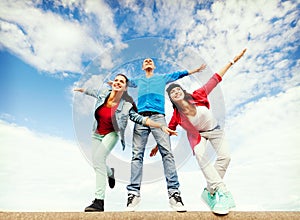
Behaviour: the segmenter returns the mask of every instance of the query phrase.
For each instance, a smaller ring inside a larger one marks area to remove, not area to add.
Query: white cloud
[[[1,145],[0,152],[0,172],[1,180],[0,184],[1,188],[0,209],[10,211],[64,211],[68,210],[79,211],[85,204],[85,200],[89,199],[93,190],[93,173],[92,169],[85,160],[76,144],[62,139],[41,134],[34,133],[26,128],[0,121],[0,132],[1,136],[0,141]]]
[[[228,178],[234,192],[243,209],[276,210],[295,210],[299,209],[300,199],[299,192],[299,163],[300,159],[298,146],[297,144],[300,140],[298,134],[300,130],[299,120],[300,120],[299,108],[300,104],[300,87],[290,89],[286,92],[273,97],[266,97],[254,103],[248,104],[238,116],[233,118],[228,119],[228,130],[227,134],[230,140],[232,151],[232,164]],[[251,205],[252,198],[260,198],[255,203]],[[282,190],[286,193],[284,197],[278,193]],[[267,200],[262,199],[263,195],[267,195]]]
[[[119,41],[120,40],[120,36],[114,24],[114,16],[113,12],[109,7],[104,1],[87,1],[85,7],[84,5],[84,10],[88,13],[92,13],[96,15],[97,20],[98,24],[99,32],[103,35],[109,36]]]
[[[15,117],[13,115],[6,113],[1,113],[0,116],[0,120],[11,121],[15,121]]]
[[[4,47],[41,71],[46,71],[51,73],[55,73],[61,71],[68,71],[82,73],[82,62],[100,54],[114,42],[114,48],[121,48],[125,46],[120,41],[120,36],[115,27],[110,9],[101,2],[92,2],[88,1],[87,5],[83,5],[83,11],[87,19],[81,23],[74,19],[67,19],[58,14],[50,11],[43,11],[31,3],[19,1],[14,2],[0,1],[1,26],[0,45]],[[91,20],[94,15],[99,20],[96,24]],[[74,7],[74,2],[68,2]]]
[[[152,1],[144,2],[142,7],[137,2],[131,1],[120,1],[121,6],[130,11],[132,14],[125,23],[126,29],[133,30],[137,33],[138,36],[142,36],[150,34],[152,36],[160,36],[163,31],[168,31],[168,38],[176,31],[180,31],[184,27],[190,26],[194,21],[192,17],[193,9],[196,3],[195,1]]]
[[[72,89],[73,97],[73,109],[75,114],[84,115],[88,115],[94,112],[94,108],[96,101],[95,97],[88,96],[82,93],[78,92],[74,92],[73,89],[78,87],[86,89],[88,88],[93,89],[99,89],[103,86],[103,75],[91,75],[90,78],[80,84],[76,83]]]
[[[225,2],[217,1],[212,4],[210,12],[205,8],[195,10],[195,1],[167,2],[160,1],[147,3],[142,7],[135,2],[125,2],[121,6],[128,9],[132,14],[128,14],[128,21],[121,25],[128,25],[134,16],[135,21],[131,23],[134,30],[141,36],[149,35],[156,36],[175,36],[173,43],[174,51],[183,47],[187,50],[175,57],[176,53],[170,53],[162,58],[173,60],[189,67],[191,63],[198,63],[188,58],[195,54],[200,54],[214,72],[221,68],[240,51],[247,46],[248,50],[243,58],[232,68],[228,72],[224,79],[222,86],[225,90],[229,111],[233,111],[236,107],[253,98],[269,95],[275,91],[279,92],[295,86],[297,78],[297,66],[292,59],[289,59],[291,53],[296,52],[299,29],[291,27],[291,23],[297,20],[296,2],[264,1],[239,1],[231,0]],[[189,49],[192,53],[186,53]]]
[[[164,1],[146,2],[143,7],[136,1],[120,1],[119,13],[126,13],[126,19],[118,24],[113,23],[117,15],[104,1],[65,1],[56,2],[56,7],[62,6],[71,10],[78,9],[79,14],[82,18],[80,22],[70,15],[69,17],[60,15],[50,11],[43,11],[32,4],[17,1],[13,4],[3,1],[1,3],[1,24],[2,32],[1,45],[7,48],[31,64],[41,70],[53,72],[66,71],[81,72],[82,61],[106,52],[105,56],[101,57],[102,65],[107,68],[112,68],[115,62],[110,59],[111,53],[107,48],[124,48],[122,41],[122,34],[130,34],[132,29],[140,36],[157,36],[170,37],[175,34],[175,42],[191,46],[202,55],[211,67],[219,68],[229,59],[243,48],[248,46],[247,60],[238,70],[253,72],[271,67],[275,68],[274,52],[279,57],[284,57],[296,48],[288,45],[287,38],[291,43],[297,40],[297,28],[291,28],[290,23],[297,19],[296,6],[291,2],[261,1],[239,1],[213,2],[210,12],[207,8],[195,10],[196,1],[184,1],[168,2]],[[273,51],[280,47],[286,48],[279,51]],[[271,19],[278,19],[272,23]],[[285,66],[279,66],[281,70]],[[22,16],[26,12],[26,17]]]

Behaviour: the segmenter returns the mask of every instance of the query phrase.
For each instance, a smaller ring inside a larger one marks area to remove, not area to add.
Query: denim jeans
[[[98,199],[103,199],[103,201],[105,197],[105,193],[107,178],[107,176],[111,176],[112,174],[111,168],[106,165],[106,161],[107,157],[116,144],[118,140],[118,133],[116,132],[111,132],[105,135],[101,135],[94,133],[92,137],[92,159],[93,167],[95,171],[96,175],[96,181],[95,198]]]
[[[226,187],[223,181],[223,178],[225,174],[231,159],[228,146],[224,138],[224,131],[221,129],[213,129],[215,130],[205,132],[201,132],[201,140],[199,144],[195,146],[194,150],[196,158],[205,178],[207,183],[207,187],[208,191],[213,194],[217,189],[221,189],[225,192],[227,191]],[[207,144],[207,140],[209,140],[216,154],[216,159],[213,165],[213,155],[209,154],[209,149]]]
[[[159,151],[162,157],[165,179],[166,179],[169,196],[176,192],[180,193],[179,189],[179,183],[175,163],[174,157],[171,151],[170,139],[169,135],[165,133],[159,128],[149,128],[151,127],[135,124],[133,137],[133,141],[131,165],[131,176],[130,183],[127,187],[128,192],[137,196],[140,196],[141,180],[142,182],[143,161],[145,149],[150,132],[151,132],[156,142],[157,142]],[[166,125],[166,121],[164,115],[160,114],[150,116],[150,119],[156,122]]]

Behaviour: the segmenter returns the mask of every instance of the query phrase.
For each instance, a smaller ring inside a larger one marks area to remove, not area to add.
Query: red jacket
[[[194,154],[194,148],[199,142],[200,144],[201,136],[199,132],[196,128],[195,128],[187,117],[186,115],[182,114],[176,109],[174,109],[173,115],[169,123],[168,127],[173,130],[176,130],[177,125],[179,124],[182,128],[186,130],[188,139],[190,143],[190,145]],[[218,85],[218,83],[222,81],[222,77],[219,74],[215,73],[208,81],[207,83],[200,88],[196,90],[192,93],[192,96],[193,100],[189,102],[198,106],[206,106],[209,110],[210,106],[208,99],[208,96],[211,91]]]

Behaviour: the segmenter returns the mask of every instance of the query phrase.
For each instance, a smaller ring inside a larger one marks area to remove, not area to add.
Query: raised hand
[[[247,49],[245,49],[247,48],[243,49],[243,51],[238,54],[238,55],[234,57],[233,61],[236,62],[244,55]]]
[[[74,90],[72,91],[84,92],[84,89],[82,88],[74,88]]]
[[[206,64],[201,64],[201,66],[193,70],[191,70],[187,73],[192,74],[193,74],[197,72],[199,72],[205,69],[206,68]]]

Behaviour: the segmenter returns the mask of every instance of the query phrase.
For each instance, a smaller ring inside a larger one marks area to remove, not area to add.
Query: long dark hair
[[[184,89],[183,89],[181,85],[174,83],[173,83],[169,85],[166,90],[168,94],[170,100],[172,104],[174,109],[178,109],[176,105],[176,103],[174,103],[170,96],[170,93],[173,88],[177,87],[181,88],[184,94],[184,98],[183,99],[187,101],[189,101],[193,100],[192,95],[189,93]]]
[[[137,113],[137,110],[138,112],[137,107],[134,101],[133,102],[133,98],[128,94],[127,90],[123,92],[122,99],[123,99],[128,102],[132,104],[133,108]],[[125,79],[126,83],[126,87],[128,87],[128,84],[129,80],[127,76],[123,74],[120,73],[118,74],[114,77],[119,76],[123,76]]]

